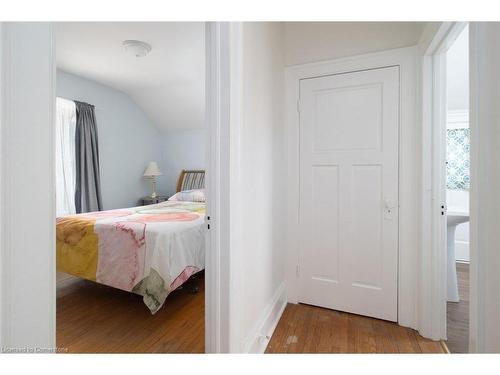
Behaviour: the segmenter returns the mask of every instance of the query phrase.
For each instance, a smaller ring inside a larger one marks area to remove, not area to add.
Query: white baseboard
[[[287,304],[286,289],[285,283],[283,282],[276,291],[268,306],[264,310],[245,341],[244,349],[244,353],[264,353],[275,329]]]

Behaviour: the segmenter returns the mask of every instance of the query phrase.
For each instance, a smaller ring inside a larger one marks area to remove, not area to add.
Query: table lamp
[[[157,197],[156,188],[156,176],[158,176],[162,175],[162,174],[158,167],[157,163],[152,161],[153,162],[150,162],[145,171],[143,176],[147,178],[150,178],[152,182],[152,191],[151,198],[155,198]]]

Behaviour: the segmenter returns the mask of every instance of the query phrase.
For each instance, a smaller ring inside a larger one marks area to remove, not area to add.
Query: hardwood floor
[[[448,339],[446,343],[451,353],[468,353],[469,329],[469,265],[464,263],[457,263],[457,274],[460,302],[456,303],[452,302],[447,302],[447,333]]]
[[[441,343],[425,339],[414,330],[402,327],[394,323],[367,317],[301,304],[288,304],[271,339],[266,351],[268,353],[445,353]]]
[[[58,274],[57,289],[57,346],[71,353],[204,353],[204,279],[200,278],[200,292],[194,295],[186,288],[171,293],[164,307],[156,315],[151,315],[139,296],[63,274]],[[385,321],[307,305],[288,304],[267,348],[267,353],[445,353],[440,343],[422,338],[416,331]],[[459,264],[457,268],[461,303],[448,303],[448,346],[451,352],[458,353],[467,352],[468,334],[468,265]]]
[[[140,296],[130,293],[63,274],[58,274],[57,287],[57,346],[71,353],[204,353],[204,280],[202,276],[198,279],[200,290],[197,294],[191,294],[191,288],[187,287],[173,292],[169,295],[165,304],[155,315],[151,315]]]

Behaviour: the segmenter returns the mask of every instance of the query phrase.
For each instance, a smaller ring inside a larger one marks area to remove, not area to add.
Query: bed
[[[141,295],[145,304],[153,315],[161,308],[170,292],[181,286],[194,274],[204,269],[205,261],[205,202],[203,193],[205,174],[203,170],[183,170],[179,178],[176,194],[167,201],[152,205],[79,214],[57,218],[56,230],[57,240],[57,270],[78,277]]]

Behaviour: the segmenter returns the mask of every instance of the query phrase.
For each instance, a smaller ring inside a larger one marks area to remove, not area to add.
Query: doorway
[[[467,290],[468,272],[467,232],[463,225],[468,222],[468,192],[470,181],[470,161],[469,156],[470,132],[469,128],[468,45],[468,24],[461,22],[442,22],[433,30],[429,39],[422,42],[423,58],[423,84],[422,88],[423,102],[423,131],[422,135],[423,193],[422,271],[420,275],[423,295],[429,297],[427,301],[422,300],[423,322],[419,329],[424,336],[445,342],[450,332],[460,332],[450,336],[459,337],[463,352],[468,346],[468,294],[464,291],[460,300],[457,273],[460,278],[462,289]],[[458,319],[453,311],[458,306],[463,307]]]
[[[469,36],[468,28],[466,25],[446,52],[446,127],[445,131],[446,165],[445,173],[446,177],[446,222],[447,228],[446,232],[447,274],[447,346],[452,353],[467,353],[469,338],[469,273],[470,264],[469,245],[469,200],[470,178],[470,139],[469,116],[469,50],[468,46]]]
[[[305,229],[301,221],[300,162],[301,144],[300,119],[302,110],[301,81],[313,80],[319,77],[340,77],[353,73],[372,72],[387,73],[397,69],[398,123],[398,131],[395,136],[399,135],[397,160],[399,179],[396,199],[390,196],[381,198],[379,209],[384,213],[384,198],[393,198],[395,202],[386,202],[390,205],[398,203],[397,210],[398,215],[397,230],[398,243],[397,254],[397,272],[392,275],[396,277],[397,309],[397,324],[409,327],[417,327],[418,323],[415,313],[416,303],[414,296],[416,277],[415,265],[418,261],[417,234],[414,229],[418,224],[417,206],[415,199],[415,188],[418,184],[417,163],[414,146],[417,135],[415,123],[415,110],[417,66],[415,57],[416,49],[411,47],[358,56],[353,58],[327,61],[320,63],[298,65],[286,68],[287,114],[289,121],[289,130],[287,136],[289,148],[289,168],[288,183],[290,187],[288,205],[288,286],[288,302],[293,303],[301,302],[301,279],[308,276],[302,271],[301,237]],[[380,82],[380,78],[375,82]]]
[[[205,263],[207,244],[205,173],[208,139],[204,115],[205,91],[205,23],[147,22],[63,22],[54,24],[56,44],[56,113],[55,140],[56,220],[57,309],[56,322],[56,346],[70,353],[174,353],[203,353],[205,349]]]
[[[2,169],[2,175],[8,183],[6,190],[2,184],[2,194],[6,202],[16,202],[16,205],[4,205],[2,214],[11,219],[2,221],[2,233],[10,233],[3,240],[8,251],[5,255],[11,260],[2,275],[2,285],[9,285],[9,294],[4,296],[3,302],[11,307],[2,317],[2,327],[9,327],[8,332],[2,332],[2,345],[7,347],[46,348],[56,348],[55,305],[56,262],[55,257],[55,186],[54,160],[56,75],[56,60],[54,52],[54,25],[49,23],[13,23],[1,24],[1,32],[5,42],[2,47],[2,84],[11,95],[2,98],[2,114],[13,121],[2,122],[2,129],[6,129],[3,145],[9,145],[4,151],[24,166],[22,174],[17,168]],[[220,141],[222,134],[226,135],[229,130],[229,118],[220,116],[229,113],[229,98],[220,93],[228,93],[230,83],[228,70],[220,66],[230,66],[228,51],[231,39],[229,35],[231,30],[222,23],[207,23],[205,27],[206,33],[206,115],[208,129],[206,139],[209,145],[207,153],[208,189],[211,198],[208,209],[212,226],[207,239],[213,251],[209,251],[207,257],[205,312],[206,319],[205,352],[227,351],[228,341],[226,333],[229,322],[226,314],[228,303],[227,285],[218,281],[228,277],[228,266],[219,260],[228,258],[228,246],[222,233],[229,233],[227,222],[218,221],[227,216],[227,194],[220,195],[228,187],[226,164],[227,144]],[[14,197],[30,187],[37,185],[36,199],[18,202]],[[26,237],[21,221],[30,226],[31,235]],[[29,111],[25,110],[25,102],[33,103]],[[13,298],[20,294],[26,296],[21,300]],[[31,277],[18,278],[21,273]],[[33,84],[40,89],[33,90]],[[24,259],[32,259],[27,264]]]

